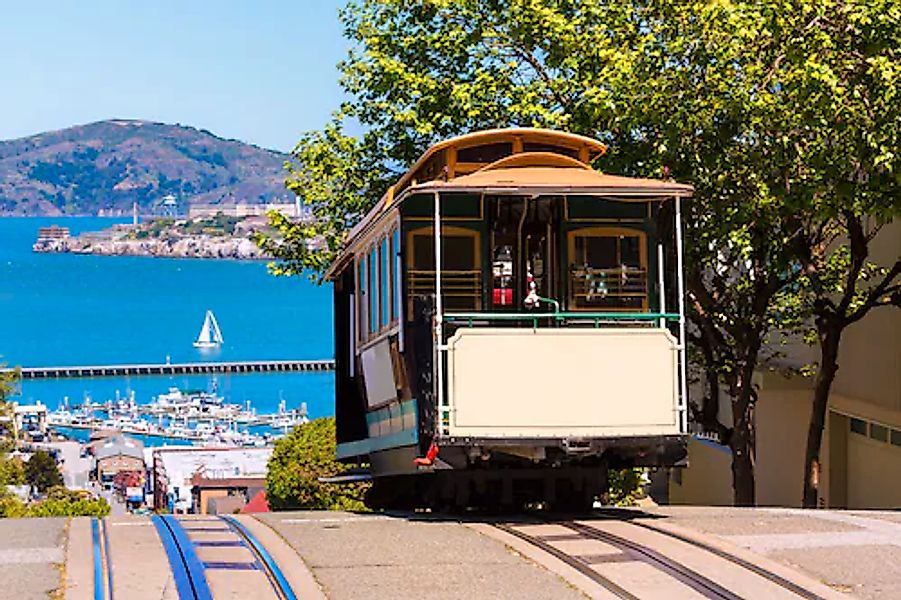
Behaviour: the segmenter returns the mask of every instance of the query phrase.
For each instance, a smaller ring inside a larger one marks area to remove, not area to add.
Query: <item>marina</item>
[[[174,386],[166,392],[158,395],[149,404],[137,404],[133,391],[124,399],[119,397],[114,401],[94,402],[87,396],[80,405],[70,407],[67,399],[55,410],[46,413],[46,427],[63,435],[76,431],[116,431],[121,433],[210,445],[257,447],[269,445],[294,427],[309,421],[306,402],[302,402],[298,408],[288,411],[286,401],[280,400],[276,413],[259,413],[247,402],[245,406],[225,402],[215,391],[181,390]]]

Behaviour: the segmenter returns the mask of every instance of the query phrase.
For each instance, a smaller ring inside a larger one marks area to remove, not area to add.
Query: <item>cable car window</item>
[[[479,232],[458,227],[446,226],[442,228],[442,299],[445,310],[477,310],[481,303],[481,272],[479,254]],[[434,239],[431,227],[424,227],[410,232],[407,247],[412,249],[408,259],[409,270],[407,276],[409,297],[435,294],[435,268]]]
[[[358,329],[361,342],[367,338],[368,326],[367,316],[368,296],[366,255],[362,255],[358,260],[358,287],[359,291],[358,298]]]
[[[579,153],[577,149],[549,144],[530,142],[525,142],[523,145],[523,152],[547,152],[559,154],[578,159]]]
[[[569,235],[570,307],[577,310],[629,310],[646,311],[648,307],[646,236],[642,231],[620,228],[595,227],[572,231]]]
[[[378,264],[375,246],[370,251],[368,260],[369,272],[368,286],[369,294],[369,330],[372,335],[378,331]]]
[[[390,307],[392,305],[391,298],[391,274],[392,270],[389,264],[389,246],[388,237],[381,239],[379,254],[380,254],[381,276],[381,284],[380,288],[381,292],[380,301],[380,323],[383,328],[391,323]]]
[[[392,306],[392,321],[398,319],[401,313],[401,293],[398,269],[400,249],[400,237],[399,230],[395,229],[392,235],[391,268],[392,268],[392,280],[394,299]]]
[[[457,152],[457,163],[492,163],[513,153],[512,142],[502,142],[498,143],[488,144],[459,149]]]

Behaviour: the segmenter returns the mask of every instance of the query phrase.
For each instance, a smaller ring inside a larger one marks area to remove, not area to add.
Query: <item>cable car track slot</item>
[[[555,547],[538,536],[533,536],[518,530],[508,525],[499,523],[492,523],[494,527],[504,532],[514,536],[546,552],[601,586],[623,600],[638,600],[639,597],[631,593],[611,580],[605,577],[591,567],[589,563],[577,557],[568,554]]]
[[[695,571],[653,549],[623,537],[575,522],[557,523],[588,538],[593,539],[609,544],[634,557],[639,561],[649,564],[684,584],[705,597],[713,599],[732,600],[742,600],[742,596],[734,593],[717,583]]]
[[[709,552],[758,575],[808,600],[825,600],[822,596],[810,591],[791,581],[775,573],[728,552],[701,541],[693,539],[687,536],[645,523],[633,521],[629,521],[630,524],[661,534]]]

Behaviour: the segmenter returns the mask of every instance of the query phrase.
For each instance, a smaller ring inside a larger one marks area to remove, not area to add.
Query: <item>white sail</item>
[[[224,340],[223,339],[220,328],[216,319],[212,311],[207,311],[207,318],[211,326],[212,336],[212,341],[217,344],[222,344]]]
[[[212,311],[207,310],[203,324],[194,346],[200,348],[209,348],[219,346],[223,341],[221,331]]]

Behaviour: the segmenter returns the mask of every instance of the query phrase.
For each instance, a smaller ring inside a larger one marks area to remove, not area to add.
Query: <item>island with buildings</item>
[[[32,250],[43,253],[65,253],[122,256],[150,256],[154,257],[262,260],[271,258],[253,241],[255,234],[269,230],[267,214],[274,211],[295,219],[309,218],[299,203],[286,204],[239,204],[231,206],[209,205],[191,206],[185,216],[170,215],[139,219],[136,206],[131,223],[114,225],[102,231],[71,235],[67,227],[53,226],[40,228]]]

